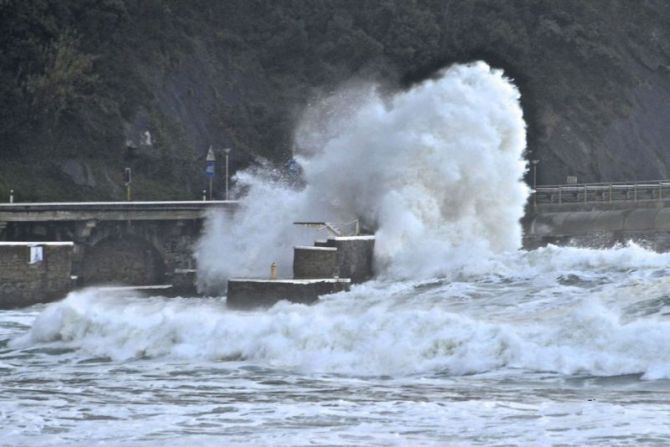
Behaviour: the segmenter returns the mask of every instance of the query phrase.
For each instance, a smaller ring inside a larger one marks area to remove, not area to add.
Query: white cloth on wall
[[[42,262],[44,258],[44,255],[43,246],[31,246],[30,249],[30,264],[34,264]]]

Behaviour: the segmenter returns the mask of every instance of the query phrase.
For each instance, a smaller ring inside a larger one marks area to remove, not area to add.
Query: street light
[[[213,194],[213,179],[215,171],[215,166],[216,158],[212,146],[210,146],[206,158],[206,174],[209,178],[209,199],[212,200]]]
[[[232,148],[226,148],[224,149],[225,157],[225,201],[229,200],[229,156],[231,149]]]
[[[132,171],[130,167],[126,167],[124,170],[124,183],[126,187],[126,199],[127,201],[131,201],[131,191],[132,175]]]

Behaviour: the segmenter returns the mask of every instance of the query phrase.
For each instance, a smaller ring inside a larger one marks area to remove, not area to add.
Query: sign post
[[[537,193],[536,189],[537,185],[537,166],[539,162],[539,160],[535,159],[531,161],[533,168],[533,205],[536,209],[537,205]]]
[[[211,201],[213,197],[213,180],[215,173],[215,166],[216,158],[212,146],[210,146],[206,158],[206,174],[209,179],[209,200]]]
[[[232,148],[226,148],[224,149],[225,155],[225,201],[229,200],[229,156],[231,149]]]

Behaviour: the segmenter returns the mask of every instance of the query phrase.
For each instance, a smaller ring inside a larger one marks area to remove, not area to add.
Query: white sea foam
[[[203,286],[219,283],[232,275],[264,275],[272,261],[277,261],[282,271],[290,273],[291,246],[314,238],[291,227],[293,221],[302,220],[345,222],[357,217],[376,232],[376,262],[379,273],[394,278],[431,277],[500,252],[518,249],[522,235],[519,225],[528,191],[520,180],[527,166],[522,157],[525,146],[525,128],[517,90],[499,71],[481,63],[453,66],[436,78],[388,98],[382,97],[372,85],[344,91],[318,102],[308,110],[296,134],[298,158],[303,168],[306,188],[296,191],[257,172],[238,173],[237,182],[247,191],[240,210],[233,216],[214,216],[208,224],[205,237],[200,241],[197,252],[200,280]]]
[[[7,384],[0,402],[0,430],[7,445],[165,444],[165,439],[177,439],[194,445],[304,443],[305,439],[326,444],[440,445],[446,442],[462,445],[554,444],[593,445],[667,443],[669,428],[665,382],[638,382],[634,376],[604,379],[587,376],[641,375],[646,380],[670,379],[670,254],[658,254],[633,244],[602,250],[550,246],[529,252],[519,251],[519,218],[527,189],[518,181],[522,173],[523,127],[515,89],[497,72],[480,64],[450,69],[441,78],[391,98],[382,99],[368,86],[342,92],[309,110],[297,136],[308,187],[299,192],[263,174],[245,171],[237,176],[247,195],[236,216],[213,215],[198,250],[201,285],[216,288],[231,275],[268,274],[270,262],[277,261],[288,277],[292,245],[311,242],[316,235],[292,227],[293,220],[347,220],[355,215],[377,231],[378,279],[308,306],[282,302],[267,310],[242,312],[227,309],[223,299],[169,299],[129,297],[127,291],[82,290],[46,307],[22,336],[37,309],[3,314],[0,330],[0,368]]]
[[[521,217],[528,189],[520,182],[524,169],[525,130],[516,90],[500,73],[480,63],[450,68],[439,77],[388,99],[380,96],[372,85],[344,91],[308,109],[296,136],[307,187],[297,191],[264,170],[241,172],[236,179],[246,193],[238,213],[212,215],[198,250],[199,277],[204,287],[217,287],[230,276],[267,275],[274,260],[288,277],[293,245],[310,243],[317,235],[291,225],[297,220],[342,222],[357,217],[376,232],[377,280],[309,306],[281,303],[267,310],[246,312],[228,310],[222,300],[167,300],[109,296],[97,290],[78,291],[40,315],[29,333],[11,342],[13,348],[60,344],[93,355],[122,360],[148,357],[222,361],[231,359],[304,372],[332,372],[359,375],[396,375],[443,372],[453,375],[515,370],[598,375],[642,374],[649,379],[670,377],[670,324],[664,316],[664,298],[670,290],[664,274],[670,255],[654,253],[634,244],[603,250],[550,246],[529,252],[519,251]]]
[[[235,359],[273,367],[293,369],[303,372],[330,372],[359,375],[399,375],[440,372],[456,375],[511,370],[542,371],[565,374],[610,375],[641,374],[647,379],[670,378],[670,323],[659,310],[649,315],[626,315],[626,306],[641,298],[635,296],[644,287],[647,300],[661,299],[670,292],[670,282],[662,277],[653,279],[647,274],[644,285],[634,279],[626,283],[631,272],[623,272],[609,278],[618,288],[580,288],[560,283],[564,274],[573,270],[574,264],[567,269],[554,269],[549,280],[534,290],[533,282],[504,279],[492,288],[487,282],[443,283],[431,287],[408,282],[374,282],[354,288],[353,292],[331,296],[314,306],[281,303],[270,309],[251,312],[230,311],[220,300],[174,300],[110,297],[93,290],[72,293],[65,301],[50,306],[38,318],[28,334],[11,342],[11,347],[64,346],[92,355],[124,360],[149,357],[217,361]],[[598,270],[598,265],[580,270],[585,276]],[[641,272],[658,271],[658,267],[637,266]],[[564,249],[552,248],[554,258],[560,258]],[[529,304],[521,299],[528,294],[536,294]],[[630,252],[630,248],[620,248],[612,253]],[[648,259],[666,256],[647,253]],[[468,308],[458,307],[466,300]],[[523,268],[524,258],[516,264]]]
[[[208,220],[206,233],[197,250],[202,284],[212,287],[232,275],[268,274],[271,261],[277,261],[287,276],[294,244],[309,243],[316,235],[292,227],[295,220],[345,220],[355,215],[376,230],[379,279],[311,306],[282,303],[264,311],[242,312],[227,309],[222,300],[169,300],[111,296],[95,289],[77,292],[42,312],[29,333],[10,342],[13,349],[43,345],[60,345],[119,360],[148,357],[218,360],[235,359],[302,371],[398,375],[441,371],[456,375],[514,369],[571,374],[613,375],[639,373],[648,378],[670,377],[670,326],[664,297],[670,292],[670,280],[665,280],[670,254],[658,254],[634,244],[603,250],[550,246],[529,252],[517,250],[520,239],[519,221],[528,189],[519,181],[523,171],[524,127],[516,89],[498,72],[481,63],[450,68],[438,78],[390,98],[382,98],[369,86],[328,99],[308,111],[297,135],[307,186],[299,191],[257,172],[240,172],[237,180],[247,191],[240,210],[233,215],[219,214]]]

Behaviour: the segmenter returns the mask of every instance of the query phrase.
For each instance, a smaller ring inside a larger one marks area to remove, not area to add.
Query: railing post
[[[635,184],[633,185],[634,191],[634,202],[637,202],[638,198],[637,189],[637,184]]]
[[[659,201],[661,201],[663,200],[662,191],[663,183],[661,182],[659,182]]]
[[[587,203],[588,192],[587,185],[584,185],[584,203]]]
[[[613,188],[611,183],[609,186],[609,203],[612,203],[612,194]]]
[[[559,191],[558,196],[558,203],[561,204],[562,204],[562,190],[560,186],[558,188]]]

